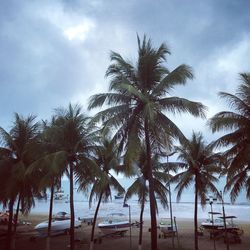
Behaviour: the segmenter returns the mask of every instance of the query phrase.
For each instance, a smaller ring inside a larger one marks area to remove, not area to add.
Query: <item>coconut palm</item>
[[[236,91],[235,95],[223,92],[218,93],[221,98],[226,99],[233,111],[223,111],[218,113],[210,119],[209,124],[213,132],[222,131],[229,132],[222,136],[216,141],[216,145],[226,147],[227,149],[224,154],[228,161],[227,178],[226,191],[231,190],[230,195],[233,203],[242,189],[246,188],[246,195],[249,200],[250,198],[250,124],[250,73],[242,73],[240,76],[241,83]]]
[[[121,168],[120,162],[120,158],[117,145],[110,139],[108,135],[101,135],[100,139],[98,144],[93,147],[93,153],[91,158],[93,162],[99,168],[95,168],[95,172],[91,175],[96,177],[92,181],[92,186],[89,198],[89,206],[91,207],[94,198],[98,199],[97,205],[94,216],[92,227],[90,243],[90,250],[93,249],[94,235],[94,231],[97,217],[101,201],[105,202],[112,198],[111,193],[111,188],[113,188],[119,192],[125,192],[124,188],[120,184],[116,179],[110,172],[112,170],[116,170],[117,168]],[[78,173],[79,178],[78,179],[80,189],[86,185],[86,175],[82,176]],[[94,167],[91,168],[94,169]]]
[[[43,121],[42,143],[43,149],[43,153],[40,158],[30,165],[26,173],[27,176],[31,176],[36,179],[39,183],[39,189],[43,190],[49,188],[50,190],[49,218],[48,219],[48,229],[46,241],[46,250],[50,250],[50,241],[52,220],[53,208],[54,192],[55,188],[59,188],[60,186],[62,176],[64,171],[67,164],[67,153],[64,151],[59,151],[60,146],[56,144],[54,127],[53,126],[56,119],[52,118],[51,125]]]
[[[167,116],[165,112],[178,113],[187,112],[195,116],[204,116],[204,107],[201,103],[193,102],[183,98],[173,97],[169,95],[171,90],[178,85],[185,85],[187,79],[192,79],[193,75],[189,66],[185,65],[181,65],[172,71],[169,71],[164,65],[167,54],[171,54],[170,53],[165,43],[161,44],[159,48],[154,48],[149,40],[144,35],[143,42],[138,38],[138,57],[135,64],[125,60],[120,54],[111,51],[111,59],[112,63],[108,68],[106,75],[111,78],[109,89],[109,93],[98,94],[91,97],[89,105],[89,109],[100,107],[107,103],[109,107],[95,115],[95,121],[102,121],[105,127],[112,127],[116,129],[115,134],[115,138],[119,141],[121,149],[125,149],[125,165],[129,166],[137,157],[140,150],[141,140],[145,141],[147,157],[147,168],[149,180],[149,190],[151,225],[151,249],[157,249],[157,232],[156,209],[154,193],[154,187],[152,171],[152,147],[161,147],[172,143],[173,138],[180,138],[184,136],[176,125]]]
[[[58,151],[64,151],[67,157],[67,163],[65,167],[65,171],[69,178],[70,186],[70,211],[71,215],[70,236],[70,249],[74,250],[74,227],[75,221],[73,189],[74,191],[74,175],[79,171],[83,171],[87,165],[84,163],[89,161],[88,156],[89,147],[92,142],[93,144],[94,134],[90,133],[90,129],[88,125],[89,118],[82,114],[80,106],[78,105],[72,106],[70,103],[68,109],[60,108],[56,110],[55,121],[53,126],[53,130],[55,141],[58,146]]]
[[[18,207],[15,218],[15,228],[16,226],[19,209],[19,204],[21,204],[22,210],[23,213],[27,213],[35,203],[34,202],[34,196],[41,197],[41,195],[38,190],[35,180],[30,178],[26,178],[25,173],[30,164],[37,159],[40,154],[40,134],[39,123],[35,122],[35,116],[30,115],[26,119],[16,113],[15,116],[15,120],[12,128],[9,133],[0,127],[0,138],[3,147],[0,148],[1,154],[2,156],[0,165],[4,167],[7,163],[8,171],[7,169],[8,182],[6,187],[0,191],[2,191],[3,195],[6,194],[5,202],[9,202],[9,219],[7,241],[6,249],[11,249],[12,234],[13,208],[15,200],[18,199]]]
[[[183,162],[182,167],[183,170],[172,178],[172,182],[178,182],[175,189],[177,192],[177,201],[179,201],[184,190],[194,185],[194,188],[193,188],[195,195],[194,221],[195,249],[198,250],[198,222],[197,218],[198,212],[198,200],[200,199],[201,204],[203,207],[206,203],[206,197],[209,192],[219,194],[214,184],[219,180],[215,175],[220,173],[221,155],[213,152],[213,146],[206,143],[201,133],[193,133],[191,139],[186,141],[181,146],[174,148],[178,154],[178,159]]]
[[[124,201],[125,203],[129,199],[134,195],[138,195],[138,201],[141,207],[140,218],[139,227],[140,225],[139,231],[138,250],[142,249],[142,243],[143,221],[143,217],[145,202],[148,201],[149,193],[148,185],[147,164],[147,157],[146,153],[145,148],[142,147],[139,157],[138,161],[134,163],[134,171],[137,176],[135,180],[128,189],[125,196]],[[165,209],[168,205],[167,195],[168,191],[165,184],[169,179],[169,174],[163,171],[165,167],[162,163],[159,162],[159,155],[153,155],[152,158],[152,168],[154,185],[155,189],[155,193],[159,199],[159,200]],[[157,209],[157,202],[156,207]]]

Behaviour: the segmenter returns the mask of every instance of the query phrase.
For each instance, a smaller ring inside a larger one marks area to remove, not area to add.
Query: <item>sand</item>
[[[47,214],[32,214],[27,217],[21,217],[19,218],[25,222],[29,222],[32,224],[18,226],[18,231],[16,243],[16,250],[39,250],[45,249],[45,239],[36,237],[37,236],[33,228],[36,224],[47,219]],[[193,221],[189,219],[183,219],[179,220],[177,219],[179,237],[174,237],[174,249],[184,249],[182,250],[194,249],[193,225]],[[124,250],[130,249],[130,236],[129,232],[123,237],[103,237],[98,228],[96,228],[95,237],[97,242],[94,245],[94,249],[99,250],[105,249],[112,250]],[[82,227],[75,232],[76,244],[76,249],[89,249],[89,243],[91,226],[86,223],[82,223]],[[241,244],[230,244],[230,250],[238,250],[249,249],[250,243],[250,223],[241,222],[240,225],[244,231]],[[51,238],[51,250],[65,250],[69,249],[69,235],[61,235],[59,236],[55,236]],[[204,233],[204,235],[199,237],[199,249],[204,250],[214,250],[214,241],[211,240],[208,233]],[[143,242],[142,249],[146,250],[150,249],[150,234],[148,230],[150,226],[150,222],[145,220],[143,231]],[[169,237],[167,238],[162,238],[158,239],[158,250],[162,250],[173,249],[173,239]],[[131,249],[133,250],[138,249],[138,242],[139,228],[133,227],[131,230]],[[224,243],[222,238],[215,241],[216,246],[216,250],[226,249],[226,245]],[[4,249],[4,237],[0,237],[0,249]],[[160,233],[159,229],[157,233]],[[99,242],[101,238],[101,243]]]

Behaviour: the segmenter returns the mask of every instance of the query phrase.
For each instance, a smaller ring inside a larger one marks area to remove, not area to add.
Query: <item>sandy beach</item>
[[[20,217],[20,220],[32,223],[28,225],[19,225],[16,243],[16,249],[19,250],[34,249],[39,250],[45,249],[45,239],[37,237],[34,227],[37,224],[47,219],[47,214],[31,214],[27,217]],[[123,237],[103,237],[100,231],[97,227],[95,233],[96,243],[93,249],[100,250],[104,249],[115,250],[121,250],[130,249],[130,236],[129,232]],[[177,217],[178,233],[178,241],[176,236],[174,239],[174,249],[194,249],[193,230],[193,221],[190,219],[182,219],[179,221]],[[81,228],[75,230],[76,244],[76,249],[89,249],[89,245],[91,226],[83,222]],[[230,244],[230,249],[240,249],[238,250],[249,249],[250,241],[250,223],[239,222],[239,225],[244,231],[241,244]],[[59,236],[53,236],[51,240],[51,250],[63,250],[69,249],[69,235],[61,235]],[[199,236],[199,243],[200,249],[205,250],[214,249],[213,240],[210,239],[209,234],[205,232],[203,236]],[[143,244],[142,249],[150,249],[150,232],[149,234],[150,221],[144,221],[143,236]],[[169,238],[162,238],[158,239],[158,250],[173,249],[173,242],[171,237]],[[139,228],[132,227],[131,241],[133,250],[138,249],[138,242]],[[226,245],[223,243],[223,239],[216,239],[216,249],[219,250],[226,249]],[[4,237],[0,237],[0,249],[4,249]],[[99,241],[101,238],[101,244]]]

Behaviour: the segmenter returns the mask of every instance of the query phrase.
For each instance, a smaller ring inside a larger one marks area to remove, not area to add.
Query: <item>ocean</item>
[[[172,206],[173,216],[175,216],[177,221],[180,219],[192,219],[194,216],[194,191],[192,187],[184,192],[180,202],[176,203],[176,193],[174,190],[174,186],[171,186],[172,194]],[[243,190],[234,204],[230,203],[229,193],[224,196],[226,215],[235,215],[239,221],[250,221],[250,201],[246,199],[245,193]],[[93,217],[97,203],[95,201],[90,208],[89,206],[88,197],[81,192],[77,192],[77,185],[74,190],[74,202],[76,217],[84,218],[85,217]],[[123,207],[123,199],[113,199],[116,192],[112,192],[112,200],[106,203],[102,203],[99,210],[98,216],[103,217],[109,213],[120,212],[126,214],[130,213],[128,207]],[[133,196],[127,203],[130,207],[131,211],[131,218],[134,220],[139,220],[140,212],[140,208],[137,196]],[[32,209],[31,213],[48,213],[49,209],[49,199],[47,200],[40,200],[36,201],[36,205]],[[69,202],[66,200],[58,200],[54,202],[53,214],[61,211],[70,212]],[[203,210],[199,203],[198,210],[198,219],[206,219],[211,208],[208,203]],[[159,202],[158,207],[158,218],[170,218],[169,209],[164,209]],[[126,189],[130,186],[134,179],[120,178],[119,181],[122,186]],[[62,185],[65,195],[69,194],[69,180],[63,180]],[[214,201],[213,206],[213,212],[222,212],[222,205],[218,202]],[[150,212],[149,203],[147,202],[145,206],[144,216],[145,220],[150,218]],[[226,181],[222,179],[218,186],[218,190],[222,190]]]

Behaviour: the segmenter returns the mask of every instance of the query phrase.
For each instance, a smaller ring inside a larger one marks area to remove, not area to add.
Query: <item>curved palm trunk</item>
[[[151,148],[149,135],[149,131],[148,124],[147,120],[145,120],[145,139],[146,143],[147,161],[148,180],[149,182],[149,196],[150,206],[151,226],[151,250],[157,250],[157,229],[156,210],[155,198],[154,189],[153,176],[152,172],[151,155]]]
[[[11,250],[12,236],[12,232],[13,216],[13,208],[15,199],[13,198],[11,198],[9,202],[9,210],[8,227],[7,233],[6,244],[6,250]]]
[[[195,241],[195,250],[198,250],[198,232],[197,234],[198,230],[198,218],[197,220],[198,212],[198,191],[197,180],[195,180],[195,202],[194,217],[194,235],[195,239],[194,237]]]
[[[50,250],[50,242],[51,232],[52,216],[53,207],[54,191],[54,180],[52,181],[51,190],[50,205],[49,209],[49,213],[48,228],[46,243],[46,250]]]
[[[15,249],[15,239],[17,227],[18,218],[20,207],[21,195],[19,192],[19,196],[17,206],[16,212],[14,218],[14,225],[13,234],[12,245],[12,249]]]
[[[142,248],[142,242],[143,226],[143,217],[145,202],[143,199],[143,202],[141,206],[140,221],[140,226],[139,235],[138,250],[141,250]]]
[[[73,181],[74,181],[73,173],[74,169],[73,168],[74,166],[72,162],[70,164],[70,196],[70,211],[71,215],[70,232],[70,250],[74,250],[75,249],[74,238],[74,227],[75,223],[74,206],[74,199],[73,195],[74,185]]]
[[[91,235],[90,246],[90,250],[94,249],[93,248],[94,242],[94,233],[96,222],[97,217],[99,209],[101,202],[103,194],[104,193],[101,193],[99,198],[97,206],[95,212],[92,226]]]

